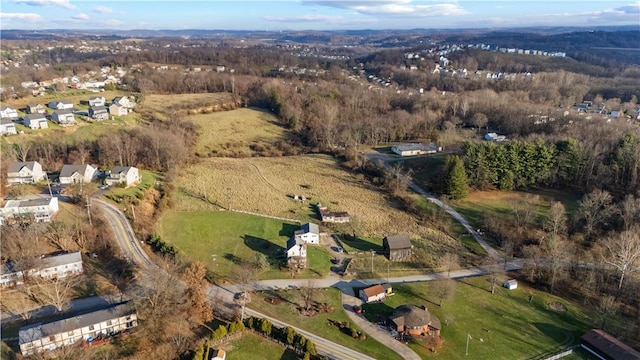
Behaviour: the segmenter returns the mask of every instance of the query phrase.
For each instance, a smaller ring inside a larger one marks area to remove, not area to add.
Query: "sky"
[[[48,29],[116,29],[120,30],[141,29],[153,30],[166,29],[266,30],[270,31],[291,30],[423,29],[487,28],[535,26],[578,26],[637,25],[640,31],[640,1],[574,0],[544,1],[526,0],[495,1],[473,0],[329,0],[233,1],[211,0],[187,1],[113,0],[109,1],[91,0],[0,0],[0,30],[13,29],[41,30]]]

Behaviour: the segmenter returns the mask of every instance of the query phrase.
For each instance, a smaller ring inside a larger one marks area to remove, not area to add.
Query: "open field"
[[[269,146],[279,140],[286,138],[286,129],[279,125],[274,115],[267,111],[255,109],[241,108],[233,110],[190,116],[188,120],[198,125],[200,129],[196,150],[197,154],[205,155],[213,153],[223,155],[241,155],[247,157],[252,155],[250,147]]]
[[[303,304],[300,290],[286,290],[258,292],[247,306],[266,315],[279,319],[320,336],[378,359],[392,360],[401,359],[398,355],[370,337],[363,341],[352,339],[350,335],[343,333],[336,327],[327,325],[329,319],[341,322],[350,322],[342,307],[340,291],[336,289],[331,288],[318,290],[316,303],[326,303],[334,312],[326,313],[322,312],[310,317],[301,315],[297,308],[299,305]],[[272,305],[264,300],[266,296],[281,298],[282,302],[277,305]]]
[[[254,263],[256,253],[264,253],[271,262],[271,268],[259,276],[264,279],[290,277],[289,271],[280,270],[280,266],[286,260],[283,253],[286,249],[286,242],[295,230],[299,229],[299,224],[246,214],[223,211],[197,211],[189,212],[167,211],[160,221],[159,235],[167,242],[177,247],[179,251],[190,259],[201,261],[215,274],[216,278],[231,279],[235,265],[243,261]],[[331,257],[323,247],[308,246],[308,268],[296,277],[317,277],[326,275],[329,270]]]
[[[457,281],[455,296],[450,300],[445,300],[442,307],[435,305],[440,301],[429,292],[434,283],[420,283],[394,286],[395,296],[389,297],[382,303],[364,305],[365,314],[370,318],[385,317],[391,314],[396,307],[405,304],[426,305],[430,312],[436,315],[442,324],[441,336],[444,340],[443,347],[434,354],[417,342],[409,345],[424,358],[457,359],[464,358],[467,336],[470,334],[468,359],[528,359],[541,354],[551,353],[577,343],[584,332],[594,325],[588,313],[563,299],[528,287],[520,282],[518,289],[511,291],[499,286],[493,296],[489,291],[490,284],[488,277],[474,277]],[[552,302],[566,306],[566,311],[555,311],[548,308]],[[530,304],[529,295],[533,296]]]
[[[558,201],[562,202],[567,209],[568,215],[577,209],[577,202],[580,197],[576,194],[566,194],[559,191],[548,190],[535,192],[511,191],[504,191],[495,190],[491,191],[472,191],[467,198],[461,200],[451,201],[450,205],[463,215],[474,226],[482,226],[485,215],[491,215],[503,218],[511,218],[513,215],[514,204],[526,201],[533,205],[535,210],[534,215],[537,220],[545,216],[553,202]]]
[[[227,93],[198,93],[196,94],[173,94],[167,95],[153,94],[145,95],[140,102],[138,111],[148,113],[161,120],[166,120],[169,114],[176,113],[186,113],[197,114],[201,112],[211,112],[229,109],[222,106],[222,104],[229,104],[233,102],[231,94]]]

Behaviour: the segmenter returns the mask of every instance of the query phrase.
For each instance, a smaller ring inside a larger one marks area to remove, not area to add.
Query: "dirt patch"
[[[564,304],[557,302],[551,302],[547,304],[547,307],[551,310],[558,312],[566,312],[567,310],[566,306]]]
[[[282,299],[274,297],[266,297],[265,296],[264,301],[272,305],[274,305],[276,306],[281,304],[282,303]]]

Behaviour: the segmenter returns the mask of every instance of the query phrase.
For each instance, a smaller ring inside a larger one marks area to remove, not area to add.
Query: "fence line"
[[[552,356],[545,359],[543,360],[554,360],[559,359],[563,357],[567,356],[573,353],[573,349],[569,349],[569,350],[563,352]]]
[[[270,218],[283,221],[294,222],[300,224],[301,222],[302,221],[298,220],[286,218],[274,216],[262,214],[248,211],[240,210],[235,210],[231,209],[233,210],[228,210],[234,212],[248,214],[263,217]]]

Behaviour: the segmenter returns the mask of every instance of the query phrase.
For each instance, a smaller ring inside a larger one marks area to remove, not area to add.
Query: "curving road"
[[[142,268],[158,267],[144,251],[135,237],[135,235],[128,221],[122,212],[116,207],[106,202],[94,198],[98,209],[102,212],[105,218],[113,230],[117,243],[124,255],[131,261]],[[282,327],[290,326],[303,335],[315,343],[318,353],[331,359],[348,360],[375,360],[375,359],[351,349],[328,340],[314,334],[247,308],[245,308],[245,314],[269,319],[274,325]],[[230,304],[234,304],[234,294],[237,292],[234,286],[224,287],[220,287],[216,285],[210,284],[208,290],[209,297],[213,300],[219,303]]]
[[[444,203],[433,194],[429,193],[411,181],[408,185],[410,189],[421,195],[429,201],[442,208],[465,228],[467,231],[487,253],[489,257],[496,261],[504,261],[504,257],[488,244],[477,231],[476,232],[473,228],[463,216],[454,209]],[[400,158],[394,158],[388,154],[375,151],[371,151],[364,154],[368,160],[375,163],[379,163],[388,168],[391,162],[401,160]]]

